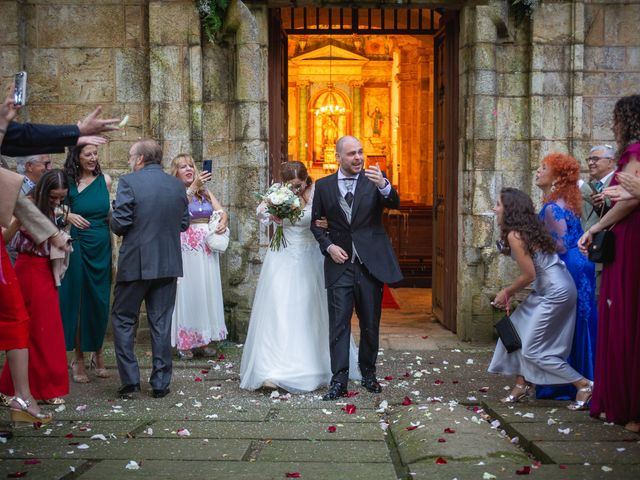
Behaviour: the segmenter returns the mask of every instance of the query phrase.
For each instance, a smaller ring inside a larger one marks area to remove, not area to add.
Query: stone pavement
[[[175,360],[172,393],[163,399],[149,398],[148,385],[136,400],[116,399],[118,383],[110,341],[106,352],[112,378],[104,380],[93,377],[90,385],[73,385],[65,408],[55,412],[55,421],[39,429],[17,428],[13,439],[0,446],[0,478],[62,479],[168,478],[275,479],[465,479],[517,478],[528,470],[532,477],[554,479],[606,478],[611,479],[640,478],[640,436],[590,418],[586,412],[570,412],[564,408],[567,402],[530,402],[507,408],[497,401],[507,390],[509,379],[485,373],[492,347],[462,344],[436,326],[422,327],[422,335],[396,335],[393,349],[381,350],[379,373],[386,386],[381,395],[372,395],[356,384],[349,385],[352,396],[337,402],[321,402],[321,391],[303,395],[239,390],[238,375],[242,347],[227,343],[221,359]],[[148,345],[138,348],[145,375],[150,362]],[[403,350],[402,337],[411,350]]]

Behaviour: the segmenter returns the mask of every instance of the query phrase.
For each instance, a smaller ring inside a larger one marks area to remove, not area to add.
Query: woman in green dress
[[[112,269],[111,235],[108,220],[110,209],[109,195],[111,188],[111,177],[102,173],[98,160],[98,148],[92,145],[81,145],[70,148],[64,167],[65,171],[69,177],[69,192],[67,200],[69,210],[67,221],[71,226],[71,236],[74,240],[69,266],[59,291],[61,310],[64,328],[66,347],[68,351],[74,350],[74,359],[71,364],[73,382],[84,383],[89,382],[84,360],[84,352],[92,352],[90,366],[98,377],[105,378],[109,377],[102,353],[102,347],[108,320]]]

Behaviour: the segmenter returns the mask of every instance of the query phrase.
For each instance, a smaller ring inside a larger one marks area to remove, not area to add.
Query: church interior
[[[337,171],[334,146],[337,139],[346,134],[357,136],[361,141],[366,155],[365,166],[378,164],[399,192],[401,199],[401,208],[385,212],[385,225],[401,265],[405,280],[395,287],[430,289],[432,272],[432,226],[434,175],[434,35],[410,35],[402,32],[411,21],[412,9],[401,20],[388,18],[385,28],[384,9],[360,17],[367,24],[366,33],[340,34],[340,28],[326,29],[326,25],[338,23],[319,16],[331,9],[283,9],[283,25],[307,25],[302,35],[294,29],[288,29],[288,159],[301,161],[306,164],[312,178],[317,179]],[[427,10],[423,14],[438,17],[437,12]],[[437,18],[425,18],[424,22],[437,22]],[[387,34],[376,34],[376,25]],[[313,33],[313,26],[317,26],[318,33]],[[352,19],[340,19],[348,24]]]

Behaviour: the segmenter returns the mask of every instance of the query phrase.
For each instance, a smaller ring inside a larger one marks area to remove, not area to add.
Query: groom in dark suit
[[[189,225],[188,201],[183,183],[176,178],[165,173],[162,168],[162,149],[155,140],[147,139],[136,143],[129,149],[129,163],[132,173],[122,176],[119,180],[111,221],[111,228],[115,234],[123,237],[119,255],[112,313],[112,324],[117,364],[122,385],[118,392],[121,397],[129,397],[140,390],[140,374],[134,350],[136,329],[141,302],[145,301],[152,342],[152,369],[150,380],[153,398],[161,398],[168,394],[172,372],[171,341],[170,337],[172,316],[175,302],[177,278],[183,275],[180,238],[180,231],[186,231]]]
[[[376,362],[378,350],[383,283],[396,283],[403,278],[390,242],[382,223],[383,208],[397,208],[400,202],[398,194],[377,166],[370,167],[363,171],[364,157],[362,145],[356,137],[344,136],[336,143],[336,157],[340,166],[338,172],[317,181],[313,200],[311,229],[325,257],[324,269],[329,311],[332,379],[329,391],[323,396],[323,400],[333,400],[346,394],[349,375],[349,350],[352,312],[355,307],[360,326],[359,366],[362,376],[362,385],[372,393],[381,393],[381,387],[376,378]],[[317,227],[315,221],[326,216],[328,229]]]

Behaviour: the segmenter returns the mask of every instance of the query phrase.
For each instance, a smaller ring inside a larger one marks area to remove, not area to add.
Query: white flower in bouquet
[[[275,251],[286,248],[287,244],[282,225],[281,220],[288,219],[292,224],[298,221],[303,215],[303,205],[299,198],[291,189],[289,184],[274,183],[264,194],[256,194],[257,198],[265,203],[267,212],[273,217],[277,224],[275,232],[270,244],[270,248]]]

